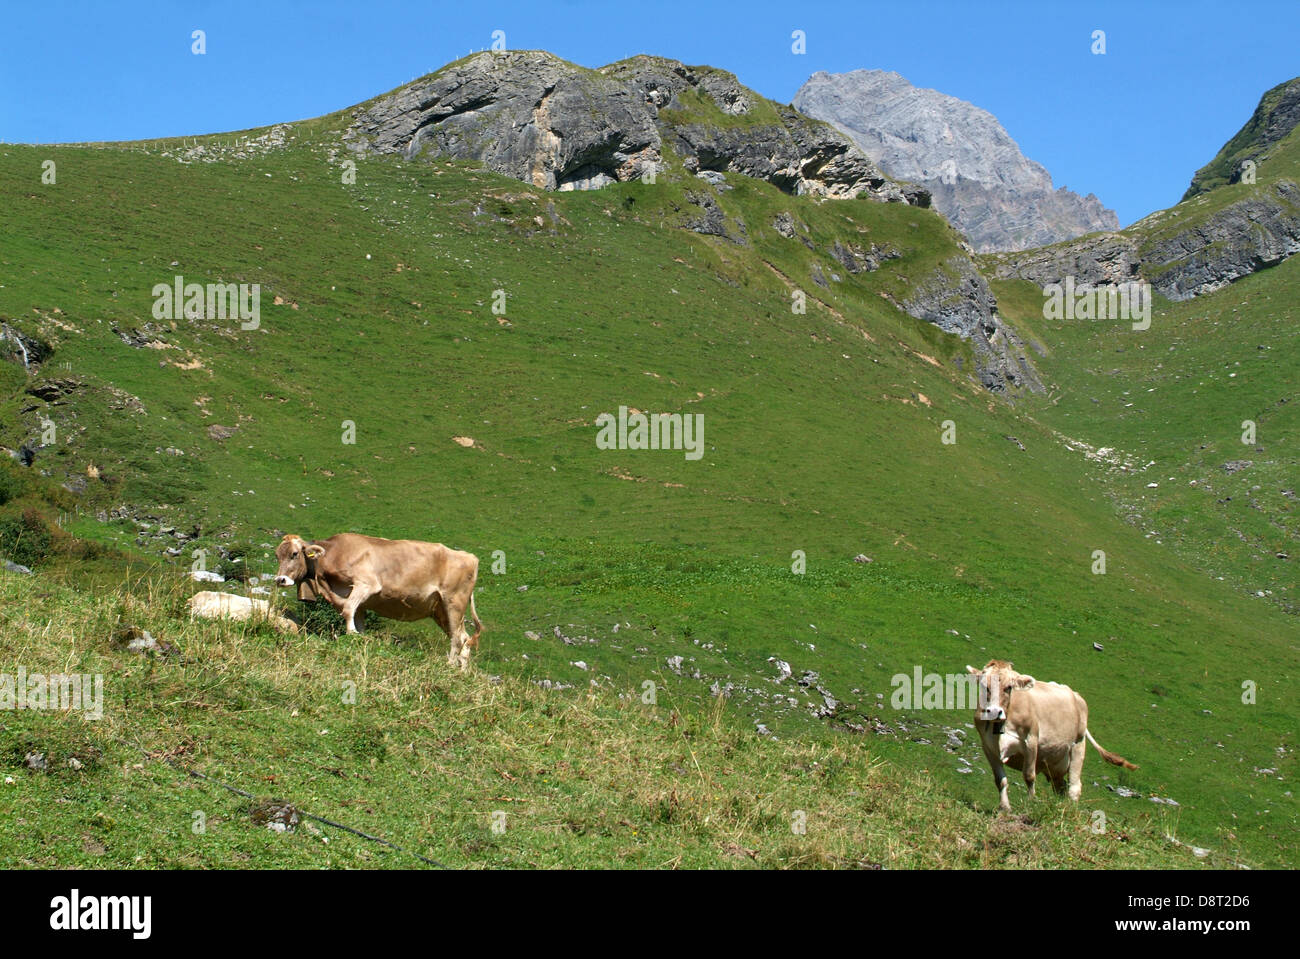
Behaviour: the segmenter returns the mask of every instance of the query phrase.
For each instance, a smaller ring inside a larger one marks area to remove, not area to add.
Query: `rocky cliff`
[[[1003,322],[997,311],[996,301],[985,279],[968,257],[955,255],[929,276],[920,280],[901,306],[911,316],[933,323],[947,332],[956,334],[970,343],[979,379],[984,387],[994,393],[1013,394],[1018,391],[1043,392],[1044,387],[1023,342],[1011,326]]]
[[[864,194],[882,201],[928,204],[926,192],[894,183],[850,139],[832,127],[775,104],[744,87],[728,72],[643,55],[592,71],[543,52],[485,52],[465,58],[359,108],[346,138],[351,148],[415,156],[424,152],[480,162],[492,170],[550,190],[591,189],[643,177],[676,161],[690,171],[734,172],[768,180],[789,193],[849,198]]]
[[[828,121],[853,138],[857,145],[891,177],[920,184],[933,195],[933,204],[982,252],[1025,249],[1050,244],[1094,231],[1118,229],[1117,216],[1091,194],[1084,198],[1064,188],[1055,189],[1045,168],[1026,158],[998,121],[986,111],[938,91],[916,88],[895,72],[860,70],[841,74],[815,73],[797,93],[793,104],[808,115]]]

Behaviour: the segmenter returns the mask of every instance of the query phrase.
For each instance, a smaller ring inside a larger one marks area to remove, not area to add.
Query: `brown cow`
[[[1008,786],[1004,764],[1022,772],[1030,796],[1034,797],[1037,772],[1046,772],[1057,794],[1065,792],[1067,773],[1069,799],[1079,801],[1081,790],[1081,771],[1087,742],[1091,742],[1105,761],[1129,769],[1137,769],[1133,763],[1101,747],[1088,730],[1088,706],[1082,697],[1066,685],[1040,681],[1016,671],[1008,661],[991,660],[981,671],[967,665],[966,670],[977,678],[979,702],[974,721],[986,756],[992,768],[1001,809],[1009,811]]]
[[[359,632],[356,615],[369,609],[386,618],[409,621],[432,617],[451,640],[448,661],[467,670],[470,656],[484,628],[476,613],[473,594],[478,570],[478,557],[440,544],[409,540],[392,540],[352,533],[342,533],[310,544],[297,535],[286,535],[275,552],[280,565],[276,578],[277,586],[297,586],[301,601],[324,597],[345,619],[348,633]],[[477,629],[472,637],[464,627],[467,610]]]

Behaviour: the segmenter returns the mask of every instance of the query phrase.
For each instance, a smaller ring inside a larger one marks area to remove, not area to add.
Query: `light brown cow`
[[[410,621],[433,617],[450,639],[449,662],[467,670],[471,652],[484,628],[476,613],[473,594],[478,570],[477,556],[435,543],[407,540],[392,540],[352,533],[344,533],[310,543],[295,535],[286,535],[276,550],[279,567],[275,582],[281,586],[297,586],[300,600],[324,598],[345,618],[348,633],[359,632],[356,615],[370,609],[385,618]],[[464,625],[467,610],[475,625],[475,634],[470,636]]]
[[[977,677],[979,702],[974,721],[998,788],[1000,809],[1010,810],[1005,765],[1022,772],[1030,796],[1034,797],[1037,772],[1046,772],[1057,794],[1065,792],[1067,773],[1069,799],[1079,801],[1081,790],[1081,773],[1087,741],[1091,742],[1105,761],[1129,769],[1137,769],[1133,763],[1101,747],[1088,730],[1088,708],[1084,698],[1064,684],[1037,681],[1031,676],[1016,672],[1010,662],[991,660],[981,671],[967,665],[967,672]]]

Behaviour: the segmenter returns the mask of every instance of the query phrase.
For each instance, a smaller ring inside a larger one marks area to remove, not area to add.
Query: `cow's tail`
[[[1098,752],[1103,759],[1109,763],[1128,769],[1137,769],[1137,766],[1124,758],[1107,750],[1098,743],[1089,730],[1085,730],[1085,734],[1088,740]]]
[[[471,592],[469,608],[470,613],[476,628],[474,635],[470,638],[470,642],[476,647],[478,646],[478,641],[484,629],[483,624],[479,618],[476,609],[473,592]]]

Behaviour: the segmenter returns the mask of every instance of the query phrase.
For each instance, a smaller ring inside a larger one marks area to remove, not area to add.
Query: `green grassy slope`
[[[1293,79],[1277,85],[1265,93],[1248,121],[1220,150],[1212,160],[1197,172],[1182,199],[1186,201],[1192,197],[1213,191],[1240,179],[1244,160],[1261,160],[1270,149],[1270,124],[1278,122],[1294,104],[1297,80]]]
[[[0,731],[4,772],[0,862],[7,867],[170,867],[422,868],[420,857],[452,867],[786,868],[1195,866],[1202,861],[1167,841],[1156,824],[1097,830],[1087,810],[1041,799],[1017,816],[999,819],[936,790],[931,776],[880,762],[862,740],[774,741],[737,730],[719,711],[679,710],[683,682],[664,684],[654,706],[601,690],[584,695],[545,692],[522,680],[459,674],[416,644],[394,644],[383,636],[341,646],[312,637],[282,638],[264,628],[185,623],[175,591],[147,592],[147,603],[129,595],[87,594],[9,577],[0,581],[0,649],[37,669],[105,674],[103,721],[6,722]],[[148,660],[95,639],[126,619],[183,646],[183,660]],[[261,823],[284,805],[390,842],[396,850],[315,820],[301,819],[293,832],[276,834]]]
[[[1114,831],[1176,835],[1214,850],[1219,862],[1295,863],[1295,803],[1285,794],[1293,767],[1295,619],[1204,573],[1197,558],[1156,542],[1117,514],[1100,474],[1036,404],[999,404],[971,380],[969,349],[890,304],[955,250],[955,236],[933,212],[863,201],[816,204],[736,176],[717,202],[747,226],[747,246],[678,229],[699,210],[684,199],[704,184],[673,179],[555,196],[462,165],[360,158],[355,186],[343,185],[326,122],[295,127],[289,147],[216,163],[181,163],[154,150],[0,147],[2,316],[56,349],[42,374],[81,382],[50,414],[65,441],[36,460],[58,478],[97,467],[82,500],[88,511],[127,502],[172,524],[199,524],[198,546],[247,545],[251,565],[268,572],[267,548],[283,530],[319,537],[344,529],[441,540],[482,557],[478,609],[488,625],[480,671],[632,695],[648,680],[674,685],[687,713],[730,684],[722,722],[749,737],[759,721],[786,739],[860,739],[838,725],[891,730],[860,737],[899,774],[923,776],[938,807],[991,812],[996,794],[975,744],[945,751],[946,729],[966,731],[967,712],[900,717],[889,707],[890,677],[914,668],[947,673],[994,656],[1076,687],[1090,700],[1096,737],[1143,767],[1124,774],[1089,758],[1083,811],[1104,810]],[[262,329],[204,321],[153,322],[151,288],[179,273],[196,282],[261,282]],[[675,452],[598,451],[594,418],[619,407],[704,414],[706,454],[696,463]],[[311,655],[354,657],[362,647],[401,657],[401,669],[436,668],[444,642],[431,624],[386,625],[368,641],[342,640]],[[252,683],[229,721],[205,720],[204,760],[228,764],[271,738],[245,739],[233,717],[252,708],[283,718],[287,699]],[[825,252],[836,239],[899,249],[876,273],[850,278]],[[774,682],[770,656],[814,672],[840,703],[832,721],[810,715],[821,696]],[[18,393],[0,405],[8,446],[31,434],[33,400]],[[71,525],[78,534],[130,549],[135,527],[84,516]],[[786,210],[807,226],[814,250],[776,234],[770,221]],[[172,349],[133,348],[115,334],[152,324]],[[864,803],[864,820],[906,843],[910,825]],[[1242,678],[1259,682],[1259,705],[1240,705]],[[807,315],[790,313],[791,286],[808,291]],[[112,388],[137,399],[145,412],[113,408]],[[843,278],[824,289],[811,281],[812,264]],[[58,185],[38,182],[45,158],[58,161]],[[1090,573],[1094,549],[1107,551],[1107,575]],[[507,291],[506,317],[491,313],[494,290]],[[198,706],[171,715],[186,725],[208,714]],[[944,420],[957,423],[957,444],[939,442]],[[807,574],[791,574],[793,551],[807,553]],[[76,582],[77,571],[51,567],[40,575]],[[356,423],[356,445],[341,443],[344,420]],[[224,441],[208,435],[212,424],[239,428]],[[489,572],[494,550],[504,551],[506,573]],[[418,716],[425,707],[402,691],[403,709]],[[1165,864],[1185,864],[1186,853],[1167,847]],[[169,621],[157,629],[202,644]],[[1142,796],[1123,799],[1106,784],[1132,787]]]

